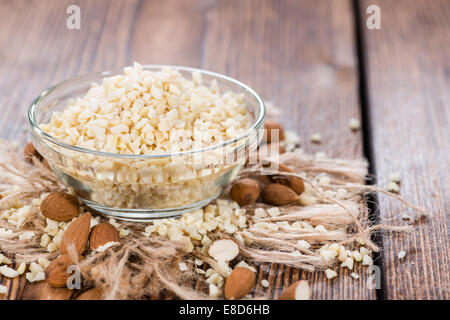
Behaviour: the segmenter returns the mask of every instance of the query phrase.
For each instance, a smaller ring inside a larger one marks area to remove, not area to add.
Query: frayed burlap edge
[[[362,160],[320,159],[299,152],[289,152],[281,156],[280,162],[289,165],[297,173],[288,173],[302,178],[306,182],[307,190],[314,198],[316,203],[304,206],[294,205],[280,207],[281,215],[260,220],[261,223],[305,221],[314,226],[323,225],[326,230],[296,228],[280,225],[276,231],[258,228],[251,222],[249,227],[236,233],[247,240],[240,244],[240,257],[250,263],[278,263],[312,272],[330,267],[332,263],[327,261],[315,250],[325,244],[338,243],[351,247],[362,241],[373,251],[380,250],[371,240],[372,233],[377,230],[408,231],[412,228],[374,225],[369,220],[369,214],[364,195],[371,192],[382,192],[388,194],[419,211],[424,212],[400,198],[374,186],[364,185],[367,172],[367,162]],[[156,236],[145,237],[142,233],[146,225],[137,223],[125,223],[130,235],[121,240],[121,244],[113,247],[102,253],[88,252],[83,260],[77,262],[83,276],[85,287],[94,285],[103,289],[105,299],[132,299],[155,298],[170,294],[182,299],[209,299],[205,277],[194,272],[194,258],[200,258],[216,270],[220,269],[215,261],[197,250],[187,254],[183,249],[184,245]],[[32,199],[39,197],[42,193],[65,189],[54,174],[36,159],[32,165],[26,163],[10,146],[2,144],[0,148],[0,209],[10,206],[11,202],[18,201],[24,204],[30,204]],[[16,226],[0,218],[0,227],[13,231],[0,237],[0,250],[16,262],[30,262],[42,257],[53,259],[58,253],[48,253],[38,245],[46,223],[36,208],[31,205],[30,213]],[[247,168],[240,173],[241,177],[278,173],[269,171],[258,164]],[[269,207],[261,202],[246,208],[247,220],[252,221],[254,209]],[[347,190],[346,196],[338,200],[326,192],[340,189]],[[20,234],[32,230],[36,235],[30,240],[19,241]],[[325,174],[331,177],[329,185],[319,185],[318,178]],[[208,235],[213,239],[233,237],[227,233],[212,233]],[[307,240],[312,248],[306,249],[298,244],[298,240]],[[182,273],[179,268],[179,262],[187,262],[188,270]],[[254,292],[254,299],[266,298],[262,292]]]

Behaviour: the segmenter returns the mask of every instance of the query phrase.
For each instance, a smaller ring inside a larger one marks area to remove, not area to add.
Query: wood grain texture
[[[450,209],[449,191],[450,137],[449,127],[450,121],[450,22],[450,1],[406,1],[376,1],[370,0],[362,2],[360,15],[364,24],[367,5],[376,4],[381,8],[381,30],[371,30],[363,28],[365,47],[366,72],[368,87],[369,117],[372,130],[372,146],[378,183],[386,186],[390,172],[399,171],[402,175],[401,194],[408,200],[426,209],[427,219],[417,224],[413,233],[406,236],[383,235],[384,258],[381,262],[385,272],[386,284],[384,299],[449,299],[449,226],[448,213]],[[401,219],[402,213],[415,217],[416,213],[381,195],[378,202],[382,223],[409,224]],[[406,258],[400,261],[396,255],[403,249],[407,252]]]
[[[207,9],[204,27],[205,34],[201,67],[235,77],[249,85],[264,98],[272,102],[283,110],[282,121],[286,128],[297,131],[302,139],[302,146],[309,152],[325,151],[328,155],[353,158],[362,156],[362,141],[360,132],[354,133],[349,129],[348,122],[351,117],[359,118],[359,108],[357,86],[358,77],[351,1],[323,1],[319,3],[312,1],[287,0],[279,1],[255,0],[253,1],[221,1]],[[311,279],[313,299],[375,299],[375,292],[366,288],[366,274],[358,270],[362,277],[359,281],[353,280],[345,270],[337,279],[327,280],[323,273],[310,274],[278,265],[262,265],[258,277],[258,289],[269,291],[271,298],[277,298],[281,292],[280,288],[301,278]],[[320,145],[313,145],[309,139],[312,133],[321,132],[324,142]],[[261,285],[262,279],[267,279],[271,285],[265,290]]]
[[[27,136],[24,130],[26,109],[34,97],[49,86],[74,75],[120,67],[136,61],[146,64],[169,64],[199,67],[223,73],[236,78],[251,86],[266,99],[283,109],[282,121],[286,128],[295,130],[301,135],[303,148],[309,152],[325,151],[327,155],[353,158],[362,156],[361,133],[349,131],[348,120],[352,117],[359,118],[357,83],[358,79],[351,0],[324,0],[319,3],[306,0],[245,0],[153,1],[90,0],[82,1],[48,0],[44,6],[41,1],[4,1],[0,2],[0,73],[8,76],[0,78],[0,137],[25,141]],[[345,270],[338,279],[327,280],[322,273],[310,274],[277,265],[262,265],[258,278],[258,287],[263,279],[268,279],[272,285],[267,289],[273,298],[278,298],[282,287],[302,278],[311,279],[313,299],[375,299],[375,292],[366,287],[365,276],[361,270],[357,270],[363,277],[357,282]],[[30,285],[23,281],[19,285],[11,283],[10,298],[40,298],[39,285]],[[82,12],[81,30],[68,30],[65,25],[67,15],[65,11],[69,4],[78,4]],[[312,144],[308,137],[319,131],[324,139],[321,145]]]

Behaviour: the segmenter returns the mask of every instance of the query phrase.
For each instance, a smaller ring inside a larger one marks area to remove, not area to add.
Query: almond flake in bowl
[[[127,220],[140,220],[173,216],[204,205],[219,195],[227,183],[238,174],[250,151],[256,150],[261,136],[258,132],[263,127],[265,112],[263,102],[250,88],[228,77],[202,70],[181,67],[143,66],[135,63],[133,67],[125,68],[123,74],[93,74],[68,80],[45,92],[34,101],[29,110],[29,118],[33,141],[37,149],[48,161],[55,172],[86,204],[103,213]]]

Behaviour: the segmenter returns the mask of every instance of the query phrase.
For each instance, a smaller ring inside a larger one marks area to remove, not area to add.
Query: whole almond
[[[56,221],[63,222],[70,221],[79,214],[79,204],[77,198],[74,196],[64,192],[52,192],[42,201],[41,206],[41,211],[44,216],[48,218]]]
[[[226,299],[231,300],[240,299],[246,295],[251,292],[256,282],[256,273],[247,268],[243,267],[236,267],[231,273],[226,280],[225,286],[224,293]]]
[[[285,137],[284,135],[284,131],[280,123],[274,121],[268,120],[266,120],[265,125],[267,136],[266,141],[267,139],[267,143],[271,143],[275,141],[283,141]],[[276,139],[276,138],[278,134],[278,139]],[[273,138],[272,135],[272,133],[273,134]],[[272,138],[274,139],[273,141]]]
[[[76,299],[77,300],[102,300],[103,298],[103,291],[102,289],[98,287],[95,287],[86,291],[85,291],[79,295]]]
[[[310,287],[309,286],[307,281],[305,280],[299,280],[287,288],[283,290],[283,291],[279,298],[281,300],[309,300],[311,295]]]
[[[45,279],[51,286],[56,287],[67,287],[67,280],[71,274],[67,272],[68,267],[73,263],[72,259],[67,255],[61,255],[50,263],[45,270]]]
[[[273,183],[264,187],[262,194],[262,198],[264,202],[268,204],[277,206],[282,205],[286,205],[294,202],[298,200],[298,196],[293,190],[286,186],[281,184]]]
[[[35,157],[39,160],[42,160],[42,157],[39,152],[35,149],[34,145],[30,142],[29,142],[25,145],[24,150],[24,156],[26,161],[30,163],[32,163],[32,158]]]
[[[241,206],[249,205],[255,202],[259,196],[260,192],[260,188],[257,182],[251,179],[245,178],[246,179],[241,179],[234,182],[230,190],[230,194],[231,198],[235,201]]]
[[[71,244],[75,245],[75,249],[78,255],[81,255],[86,248],[86,245],[89,237],[90,229],[90,225],[91,215],[88,211],[77,218],[77,219],[70,223],[70,224],[64,233],[60,243],[60,250],[61,254],[68,254],[68,249]]]
[[[301,194],[305,189],[305,187],[302,179],[298,177],[294,176],[274,175],[269,176],[269,177],[272,182],[281,184],[286,186],[290,188],[298,194]],[[263,165],[266,167],[276,168],[278,165],[278,171],[282,172],[286,172],[293,173],[294,171],[285,165],[277,163],[269,162]]]
[[[288,187],[298,194],[301,194],[305,189],[305,187],[302,179],[298,177],[294,176],[273,175],[269,178],[273,181],[272,182],[287,186]]]
[[[89,240],[89,245],[90,249],[95,250],[99,247],[104,245],[110,242],[120,242],[119,231],[112,225],[108,223],[100,223],[93,228],[90,235]]]

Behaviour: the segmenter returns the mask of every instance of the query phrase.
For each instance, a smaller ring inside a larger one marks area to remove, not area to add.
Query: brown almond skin
[[[233,300],[240,299],[246,295],[251,292],[255,285],[256,281],[256,273],[244,267],[236,267],[231,273],[226,280],[224,292],[225,298],[229,300]]]
[[[260,188],[257,182],[253,179],[245,178],[246,179],[241,179],[234,182],[230,190],[230,194],[231,198],[235,201],[241,206],[249,205],[256,201],[260,194]]]
[[[298,177],[292,176],[273,175],[269,177],[272,182],[284,185],[290,188],[298,194],[300,195],[305,189],[304,183],[302,179]],[[278,164],[278,170],[281,172],[288,172],[293,173],[294,171],[288,167],[282,164]],[[269,163],[265,165],[270,167],[273,163]]]
[[[30,142],[29,142],[25,145],[24,150],[24,155],[25,159],[28,163],[32,163],[32,158],[35,157],[39,160],[42,160],[42,157],[39,152],[35,149],[34,145]]]
[[[292,176],[288,176],[274,175],[269,178],[273,181],[272,182],[287,186],[299,195],[305,190],[305,187],[302,179],[298,177]]]
[[[89,237],[90,231],[90,225],[91,215],[88,211],[77,218],[77,219],[70,223],[70,224],[64,233],[60,245],[60,250],[61,254],[68,254],[68,249],[69,245],[74,244],[77,254],[81,255],[86,248],[86,245]]]
[[[50,263],[45,270],[45,279],[51,286],[59,288],[67,286],[67,280],[71,274],[67,272],[68,267],[73,263],[72,259],[67,255],[61,255]]]
[[[268,120],[266,120],[265,124],[265,128],[267,132],[267,139],[266,137],[267,143],[271,143],[274,141],[282,141],[285,139],[284,132],[284,131],[280,123],[274,121]],[[278,140],[273,140],[272,142],[272,130],[278,130],[279,138]]]
[[[286,186],[281,184],[273,183],[264,187],[262,194],[262,198],[265,203],[268,204],[277,206],[282,205],[286,205],[294,202],[298,200],[298,196],[293,190]]]
[[[109,242],[120,242],[119,231],[112,225],[108,223],[102,223],[95,226],[92,230],[89,239],[89,249],[94,250],[101,246],[102,246]]]
[[[280,294],[279,300],[295,300],[295,293],[297,286],[300,282],[302,280],[298,280],[300,281],[297,281],[288,287],[283,290],[281,296]]]
[[[95,287],[86,291],[85,291],[79,295],[76,299],[77,300],[102,300],[103,298],[103,291],[101,288]]]
[[[78,216],[79,212],[79,204],[77,198],[74,196],[64,192],[51,192],[42,202],[41,207],[41,211],[44,216],[50,219],[61,222],[65,222],[70,221],[74,218]]]

